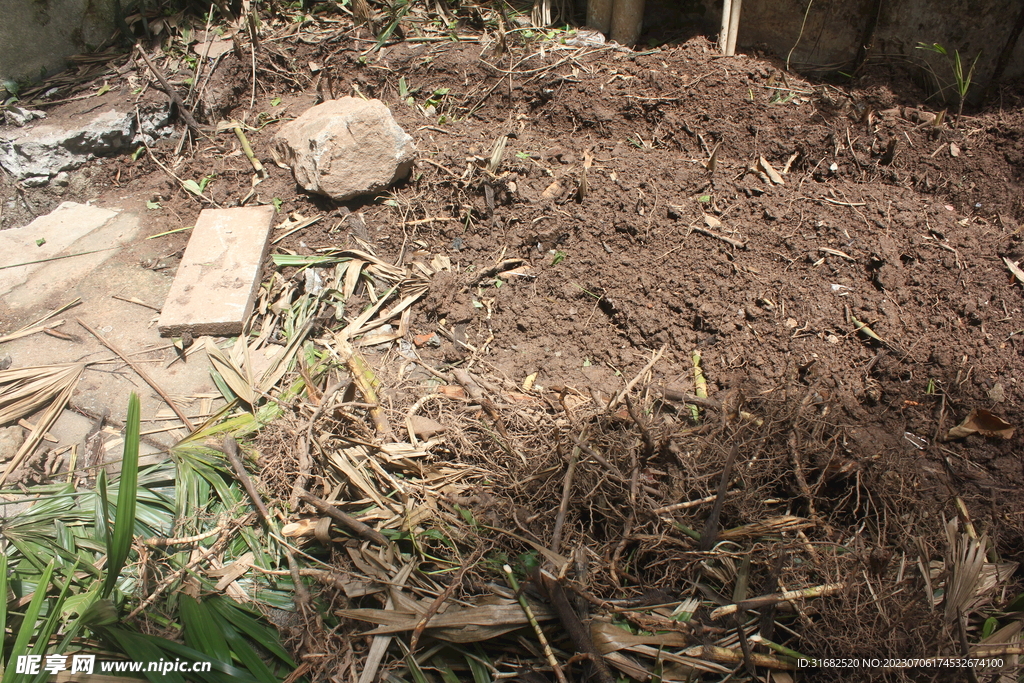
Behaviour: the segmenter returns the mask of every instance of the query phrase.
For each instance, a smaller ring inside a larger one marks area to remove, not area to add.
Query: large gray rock
[[[173,133],[168,110],[141,110],[141,121],[136,119],[135,112],[125,113],[112,108],[96,115],[84,125],[71,127],[47,123],[33,123],[23,128],[0,134],[0,167],[20,180],[26,180],[28,185],[39,185],[61,172],[76,169],[96,157],[113,155],[130,151],[143,142],[150,145],[158,138]]]
[[[329,196],[336,200],[347,200],[359,195],[376,193],[407,176],[411,168],[415,147],[412,139],[395,121],[386,105],[378,100],[345,97],[314,106],[281,128],[273,140],[273,152],[277,162],[291,168],[297,183],[307,190]]]

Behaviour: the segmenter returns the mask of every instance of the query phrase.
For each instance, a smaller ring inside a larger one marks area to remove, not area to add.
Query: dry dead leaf
[[[434,420],[424,416],[418,415],[413,415],[408,418],[409,422],[409,426],[414,434],[421,439],[429,439],[436,435],[444,432],[448,428]]]
[[[545,199],[552,199],[561,196],[564,191],[564,186],[557,180],[553,182],[542,192],[541,197]]]
[[[1010,271],[1018,281],[1024,284],[1024,271],[1019,267],[1018,262],[1011,261],[1008,257],[1003,257],[1004,262]]]
[[[956,440],[974,434],[992,438],[1010,439],[1015,431],[1015,427],[998,416],[985,409],[973,409],[959,425],[950,429],[944,440]]]
[[[442,385],[437,387],[437,391],[442,394],[451,398],[462,399],[466,398],[465,390],[461,386],[453,385]]]
[[[759,169],[770,179],[772,183],[779,185],[784,185],[785,181],[782,177],[771,165],[764,157],[760,157],[758,161]]]

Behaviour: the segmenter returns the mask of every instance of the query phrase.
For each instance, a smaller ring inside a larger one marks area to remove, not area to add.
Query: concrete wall
[[[980,87],[988,81],[1022,7],[1021,0],[744,0],[738,40],[740,46],[767,44],[784,59],[791,53],[791,66],[798,71],[833,71],[848,68],[854,63],[863,40],[871,34],[867,58],[873,62],[889,60],[904,63],[908,60],[930,64],[941,80],[951,79],[949,67],[942,57],[916,48],[918,42],[942,44],[950,53],[957,49],[968,63],[981,52],[977,65],[976,81]],[[1003,76],[1003,81],[1024,76],[1024,38],[1019,41]],[[715,9],[720,17],[722,0],[716,0]],[[874,18],[876,24],[872,35],[868,30]],[[802,36],[799,31],[807,13]]]
[[[29,79],[38,80],[43,70],[50,74],[65,68],[67,56],[87,51],[102,44],[113,34],[115,0],[0,0],[0,81]]]

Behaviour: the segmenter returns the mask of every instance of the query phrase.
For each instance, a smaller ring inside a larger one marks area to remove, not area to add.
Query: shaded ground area
[[[253,186],[251,168],[231,132],[185,142],[176,157],[174,139],[136,160],[117,158],[75,173],[82,196],[110,185],[99,203],[132,202],[152,220],[150,234],[191,225],[203,204],[153,163],[157,158],[180,179],[213,177],[206,191],[220,206],[274,202],[282,219],[323,218],[281,240],[279,248],[307,257],[324,248],[368,250],[396,266],[432,263],[429,292],[411,310],[405,344],[365,347],[387,420],[416,444],[413,416],[428,418],[445,431],[424,435],[429,455],[365,465],[365,487],[329,454],[381,438],[379,423],[356,407],[322,410],[342,372],[319,374],[312,393],[257,437],[258,479],[270,500],[287,500],[299,473],[314,495],[338,501],[422,555],[411,580],[394,554],[367,561],[365,551],[318,536],[305,549],[335,572],[318,598],[330,608],[281,627],[313,678],[361,672],[370,640],[355,639],[386,605],[422,617],[436,594],[475,603],[496,591],[505,561],[520,569],[540,562],[561,571],[579,613],[595,616],[591,637],[625,675],[649,677],[660,649],[683,652],[664,664],[665,680],[780,668],[780,650],[737,639],[738,628],[811,657],[930,657],[999,652],[977,647],[990,616],[1012,644],[1020,623],[1005,616],[1021,582],[1024,465],[1018,436],[945,438],[973,410],[990,411],[1014,427],[1022,424],[1021,285],[1006,265],[1022,258],[1024,122],[1018,93],[1005,92],[996,108],[937,125],[922,93],[891,91],[876,74],[857,89],[808,84],[767,58],[721,57],[704,37],[644,52],[537,40],[501,51],[493,42],[401,42],[371,53],[365,36],[307,24],[264,38],[253,84],[248,63],[227,52],[194,109],[206,121],[239,119],[270,177]],[[412,179],[385,196],[341,206],[298,192],[288,171],[270,164],[269,140],[280,124],[327,96],[373,96],[386,102],[420,149]],[[530,629],[487,650],[496,670],[549,677]],[[67,195],[58,188],[22,190],[5,178],[3,228],[21,224]],[[858,678],[946,680],[964,673],[896,665],[857,669]],[[268,264],[268,301],[310,286],[306,274]],[[711,610],[756,596],[815,589],[822,598],[742,604],[737,618]],[[968,580],[960,547],[987,534],[987,559]],[[338,310],[322,309],[310,337],[327,350]],[[360,285],[344,307],[358,312],[381,293]],[[171,266],[188,237],[181,233],[159,238]],[[650,638],[625,654],[625,631]],[[384,666],[404,666],[394,644]],[[558,638],[563,654],[579,647]]]

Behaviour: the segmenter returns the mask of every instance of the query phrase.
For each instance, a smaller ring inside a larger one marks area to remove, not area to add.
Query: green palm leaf
[[[107,574],[102,593],[102,597],[107,597],[115,586],[130,552],[135,528],[135,517],[137,498],[138,464],[140,435],[140,405],[138,396],[133,392],[130,397],[125,428],[124,447],[118,491],[117,506],[113,532],[108,544]]]

